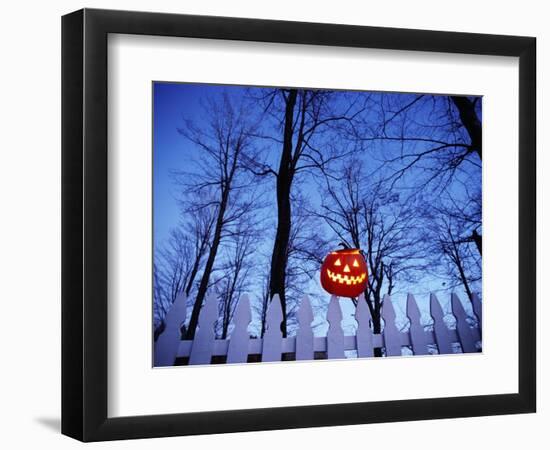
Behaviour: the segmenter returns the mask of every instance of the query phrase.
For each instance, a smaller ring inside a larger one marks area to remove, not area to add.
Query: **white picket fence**
[[[392,301],[387,295],[384,299],[382,309],[384,327],[381,334],[373,334],[370,324],[371,318],[369,309],[363,298],[359,299],[354,317],[358,324],[355,335],[345,335],[342,326],[342,312],[338,297],[332,296],[326,313],[329,326],[326,338],[315,336],[311,327],[313,315],[309,298],[304,295],[297,313],[298,330],[295,336],[283,338],[280,328],[282,317],[281,305],[278,296],[274,297],[267,310],[266,329],[263,338],[250,338],[247,328],[251,320],[249,298],[244,294],[240,299],[233,318],[234,327],[229,339],[216,339],[215,324],[218,318],[218,301],[216,296],[208,296],[200,313],[198,326],[194,340],[181,340],[180,326],[186,317],[186,297],[180,294],[166,315],[164,332],[158,337],[154,350],[155,366],[173,366],[177,358],[188,358],[188,365],[210,364],[213,357],[226,357],[226,363],[246,363],[250,355],[261,355],[261,362],[282,361],[282,354],[293,353],[296,360],[314,360],[314,352],[326,352],[328,359],[346,358],[345,351],[355,350],[358,357],[373,357],[375,348],[385,348],[384,356],[401,356],[403,346],[409,347],[414,355],[427,355],[433,353],[428,350],[436,345],[438,354],[456,353],[453,348],[458,343],[463,354],[481,351],[476,344],[481,342],[481,330],[470,326],[468,317],[460,300],[454,293],[451,297],[451,309],[456,321],[456,329],[450,329],[445,322],[444,313],[436,296],[430,295],[430,313],[434,325],[428,330],[421,323],[421,312],[413,295],[409,294],[407,298],[406,311],[410,324],[406,332],[400,331],[396,324],[396,315]],[[473,311],[479,324],[483,321],[480,298],[473,296]]]

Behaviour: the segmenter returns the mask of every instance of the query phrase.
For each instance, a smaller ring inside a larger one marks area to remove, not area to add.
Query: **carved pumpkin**
[[[358,249],[344,249],[330,252],[326,257],[321,267],[321,284],[324,289],[331,294],[343,297],[356,297],[360,294],[365,291],[368,281],[368,277],[366,261]]]

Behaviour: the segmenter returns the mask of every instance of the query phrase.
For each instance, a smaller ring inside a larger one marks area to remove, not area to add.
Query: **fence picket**
[[[478,295],[477,294],[473,294],[472,300],[473,304],[473,308],[474,312],[477,317],[478,321],[478,332],[480,340],[482,336],[482,304],[480,299]]]
[[[339,301],[339,298],[333,295],[331,298],[328,308],[327,315],[327,320],[329,324],[329,328],[327,334],[327,355],[328,359],[339,358],[345,358],[344,347],[344,336],[341,324],[342,320],[342,314]]]
[[[158,338],[155,344],[154,351],[154,367],[167,366],[173,366],[177,353],[181,338],[180,325],[186,318],[186,306],[187,298],[184,293],[180,293],[177,297],[165,316],[165,328],[163,332]]]
[[[374,355],[373,348],[373,334],[370,326],[371,314],[363,294],[358,297],[355,315],[355,319],[358,325],[356,333],[357,357],[371,357]]]
[[[480,299],[478,295],[477,294],[473,294],[472,299],[474,312],[479,322],[481,329],[482,317],[482,304]]]
[[[275,293],[268,307],[266,315],[266,330],[263,337],[262,354],[262,362],[277,361],[281,361],[282,339],[281,325],[283,317],[279,295]]]
[[[229,342],[227,356],[227,363],[242,363],[247,362],[249,341],[248,326],[251,320],[250,304],[248,296],[249,295],[243,294],[240,299],[233,318],[234,327]]]
[[[470,353],[476,351],[475,343],[476,339],[470,326],[468,325],[466,313],[460,300],[457,295],[453,293],[451,297],[452,310],[457,322],[456,327],[463,353]]]
[[[477,294],[473,294],[472,300],[473,304],[473,309],[478,321],[476,333],[477,337],[481,342],[482,338],[482,304],[480,299],[478,295]]]
[[[407,299],[407,315],[410,321],[410,325],[409,332],[414,355],[425,355],[429,354],[428,347],[428,340],[424,328],[421,324],[421,315],[416,300],[412,294],[408,294]]]
[[[345,359],[345,351],[357,351],[357,357],[373,357],[374,348],[385,347],[385,356],[401,356],[403,346],[411,346],[415,355],[429,355],[428,347],[436,344],[440,354],[453,353],[454,342],[459,341],[464,353],[478,352],[476,345],[480,338],[481,329],[472,329],[468,323],[471,319],[467,314],[458,296],[453,294],[451,298],[452,311],[456,320],[456,330],[450,330],[447,326],[443,309],[435,294],[430,294],[430,313],[433,320],[433,333],[425,331],[422,325],[419,305],[412,294],[408,294],[406,311],[410,322],[409,333],[402,333],[395,324],[396,315],[393,302],[387,294],[382,302],[382,316],[384,328],[381,334],[374,334],[370,323],[372,318],[364,296],[359,296],[355,314],[357,329],[355,335],[345,336],[342,327],[343,315],[339,297],[331,296],[326,316],[329,326],[326,337],[315,337],[312,329],[313,315],[311,303],[308,296],[304,296],[297,312],[298,326],[297,336],[283,338],[281,330],[282,310],[278,294],[274,296],[268,307],[266,318],[266,330],[262,339],[251,339],[247,330],[252,318],[249,296],[243,295],[239,300],[233,320],[233,330],[229,339],[215,339],[215,324],[218,319],[218,298],[214,295],[208,295],[200,312],[198,327],[194,340],[181,340],[180,326],[186,317],[186,297],[180,294],[165,316],[165,330],[158,338],[154,348],[154,363],[156,367],[173,365],[177,357],[189,357],[189,364],[209,364],[214,356],[226,356],[226,363],[242,363],[248,360],[249,355],[261,353],[263,361],[281,361],[283,353],[295,352],[297,360],[313,360],[316,352],[326,352],[328,359]],[[481,324],[481,301],[475,294],[472,298],[473,309]]]
[[[440,303],[435,294],[431,293],[430,296],[430,311],[432,318],[434,321],[434,332],[439,354],[448,354],[453,353],[452,349],[451,336],[448,328],[444,320],[444,314]]]
[[[313,332],[311,326],[313,319],[313,315],[309,299],[307,295],[305,295],[302,300],[297,315],[298,316],[299,328],[296,337],[296,360],[312,360],[314,356],[313,337]]]
[[[218,299],[214,294],[210,294],[206,299],[203,307],[200,312],[197,332],[195,334],[189,360],[189,364],[210,364],[215,337],[214,325],[218,318]]]
[[[396,326],[395,321],[396,316],[390,296],[385,295],[383,300],[382,309],[382,316],[384,320],[384,328],[383,332],[384,340],[384,344],[386,351],[386,356],[402,356],[401,345],[401,334]]]

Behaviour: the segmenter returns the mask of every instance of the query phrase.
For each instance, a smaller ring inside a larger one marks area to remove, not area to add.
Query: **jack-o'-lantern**
[[[368,281],[367,265],[365,260],[359,249],[346,249],[334,251],[327,255],[321,267],[321,284],[324,289],[331,294],[343,297],[356,297],[365,291]]]

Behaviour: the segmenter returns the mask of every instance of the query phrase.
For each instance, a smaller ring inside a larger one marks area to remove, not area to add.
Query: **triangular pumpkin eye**
[[[356,258],[353,262],[353,267],[359,267],[359,264]]]
[[[339,259],[337,259],[334,264],[334,266],[341,266],[341,260]]]

